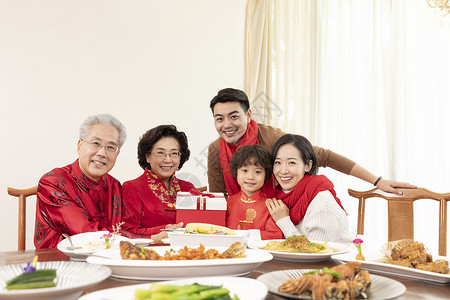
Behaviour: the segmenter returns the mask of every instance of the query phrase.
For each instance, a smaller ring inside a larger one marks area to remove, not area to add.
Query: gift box
[[[176,205],[176,223],[183,222],[185,225],[189,223],[206,223],[225,226],[227,204],[224,195],[221,193],[201,193],[196,190],[189,192],[180,192],[177,194]]]

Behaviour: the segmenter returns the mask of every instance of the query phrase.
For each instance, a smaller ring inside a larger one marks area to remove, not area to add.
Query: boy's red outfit
[[[260,229],[261,233],[261,237],[263,240],[272,239],[281,239],[283,235],[282,231],[276,224],[272,218],[266,206],[266,200],[269,198],[260,190],[249,197],[242,191],[232,196],[227,199],[227,228],[242,230],[255,229]]]

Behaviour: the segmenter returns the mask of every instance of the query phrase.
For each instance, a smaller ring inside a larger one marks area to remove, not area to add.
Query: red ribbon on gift
[[[193,195],[196,196],[202,196],[211,198],[215,198],[215,195],[206,193],[203,193],[194,188],[191,188],[189,192]]]
[[[197,198],[197,210],[205,210],[206,208],[206,198],[204,198],[200,196],[200,197]]]

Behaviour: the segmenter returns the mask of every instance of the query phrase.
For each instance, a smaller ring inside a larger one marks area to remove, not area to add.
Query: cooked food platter
[[[312,297],[310,286],[314,284],[313,281],[301,279],[308,273],[313,273],[319,271],[312,269],[295,269],[291,270],[284,270],[265,273],[256,279],[265,283],[271,293],[287,298],[298,299],[311,299]],[[391,299],[396,298],[402,295],[406,292],[406,287],[400,282],[384,277],[370,274],[366,271],[362,271],[366,273],[361,278],[355,277],[355,283],[351,285],[360,289],[357,294],[352,295],[351,299],[368,297],[365,299]],[[345,291],[345,285],[334,284],[321,278],[317,280],[322,280],[320,284],[316,284],[315,289],[315,298],[320,294],[332,293],[336,293],[335,299],[344,299],[338,297],[354,291]],[[289,283],[301,280],[303,291],[301,294],[294,294],[289,288]],[[367,286],[371,288],[364,291]],[[329,270],[333,270],[334,267]]]
[[[175,230],[168,232],[169,242],[172,246],[198,246],[201,244],[212,247],[228,247],[237,241],[241,242],[242,244],[246,244],[249,236],[249,232],[245,230],[234,230],[232,234],[222,234],[223,231],[218,231],[218,233],[207,234],[199,233],[195,231]]]
[[[77,246],[76,249],[72,249],[70,243],[68,239],[64,239],[58,243],[57,248],[59,250],[71,258],[71,260],[78,261],[86,261],[87,256],[97,251],[106,250],[106,245],[103,236],[110,234],[108,231],[99,231],[97,232],[89,232],[77,234],[70,237],[74,245]],[[119,241],[131,241],[136,244],[148,245],[149,243],[154,242],[150,239],[132,239],[132,240],[122,236],[116,236],[109,246],[112,248],[119,248]]]
[[[332,255],[344,253],[348,251],[350,247],[348,244],[319,241],[310,241],[306,239],[308,244],[315,244],[315,248],[310,246],[303,248],[302,244],[304,243],[304,239],[295,239],[294,242],[298,242],[299,246],[292,247],[292,243],[288,241],[290,239],[280,239],[278,240],[266,240],[249,242],[248,247],[252,249],[258,249],[266,251],[273,255],[274,259],[291,261],[304,262],[324,261],[330,259]],[[303,236],[294,236],[298,238]]]
[[[87,258],[88,263],[108,266],[112,271],[112,276],[120,278],[134,279],[165,280],[197,276],[238,276],[247,274],[264,262],[268,261],[272,259],[272,255],[266,251],[249,249],[245,250],[245,257],[240,257],[242,253],[239,253],[237,258],[197,259],[168,260],[154,259],[123,259],[120,249],[110,249],[97,252]],[[143,254],[137,253],[140,258],[142,255],[151,257],[151,252],[155,252],[158,256],[163,257],[168,253],[171,255],[183,255],[185,247],[167,246],[158,246],[160,247],[144,248]],[[230,248],[220,247],[204,247],[205,252],[213,249],[220,253],[224,253]],[[131,256],[134,252],[129,250],[128,253]],[[126,254],[126,250],[122,254]],[[199,249],[192,249],[197,251]]]
[[[267,286],[260,281],[254,279],[238,277],[217,276],[219,277],[198,277],[175,280],[162,282],[162,284],[181,285],[197,283],[207,285],[216,285],[219,283],[225,288],[229,290],[231,295],[236,295],[239,299],[252,300],[261,300],[265,299],[268,292]],[[138,289],[148,289],[151,283],[144,283],[146,284],[133,285],[101,290],[87,294],[78,299],[83,300],[95,300],[102,299],[106,300],[131,299],[135,298],[135,291]]]
[[[365,254],[366,260],[364,261],[360,261],[365,269],[379,273],[389,275],[395,275],[410,278],[430,281],[440,283],[450,283],[450,274],[444,274],[427,271],[422,270],[388,263],[386,259],[381,252],[377,255],[373,255]],[[345,262],[355,261],[355,253],[344,253],[346,254],[333,255],[332,258]],[[437,258],[449,260],[449,257],[437,257]]]
[[[380,251],[366,251],[364,261],[360,261],[363,267],[368,270],[375,271],[379,273],[393,275],[442,283],[450,283],[449,264],[448,266],[449,257],[434,256],[430,255],[422,243],[411,240],[400,240],[391,242],[384,245]],[[337,259],[343,262],[355,261],[355,254],[353,250],[352,252],[332,256],[332,258]]]

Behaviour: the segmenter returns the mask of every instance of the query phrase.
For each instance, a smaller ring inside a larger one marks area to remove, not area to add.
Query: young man
[[[278,138],[285,134],[279,129],[257,123],[251,119],[251,112],[247,95],[242,91],[237,89],[227,88],[219,91],[217,95],[210,101],[210,107],[213,114],[215,127],[220,136],[218,139],[211,143],[208,149],[208,177],[209,191],[214,192],[227,192],[229,196],[239,192],[239,186],[234,178],[229,172],[229,163],[232,155],[242,146],[254,144],[260,144],[270,151]],[[394,189],[397,187],[416,187],[407,183],[384,179],[371,173],[351,160],[329,150],[314,146],[314,150],[318,160],[318,166],[323,167],[330,167],[340,172],[357,177],[374,185],[385,192],[395,193],[400,194]]]
[[[113,116],[106,114],[89,116],[80,127],[79,139],[77,147],[78,159],[73,163],[61,168],[56,168],[44,175],[39,181],[37,197],[35,232],[34,242],[37,249],[42,248],[54,248],[62,239],[61,233],[72,235],[84,232],[107,230],[113,232],[112,226],[122,222],[123,207],[120,183],[107,173],[113,168],[120,150],[126,139],[126,131],[122,123]]]

